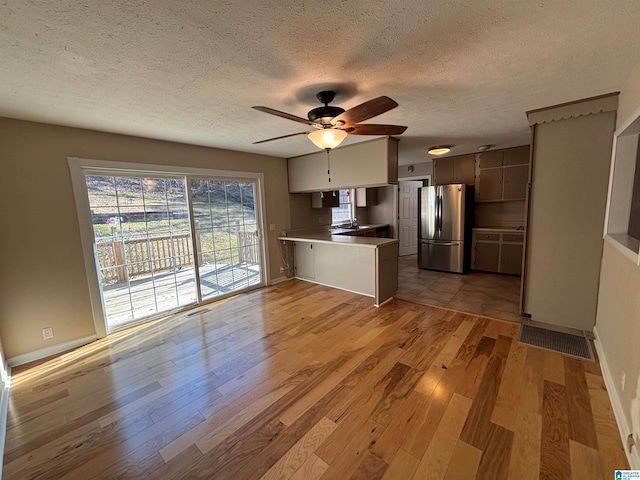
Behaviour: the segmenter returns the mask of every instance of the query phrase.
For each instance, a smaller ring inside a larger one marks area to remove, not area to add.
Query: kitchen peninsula
[[[284,245],[289,241],[293,248],[293,273],[296,278],[373,297],[375,306],[379,306],[396,295],[398,284],[398,240],[361,235],[381,229],[381,225],[370,225],[350,229],[325,227],[290,231],[278,238]]]

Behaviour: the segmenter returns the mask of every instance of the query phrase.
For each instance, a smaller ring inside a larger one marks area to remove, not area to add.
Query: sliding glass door
[[[256,183],[247,181],[208,179],[192,179],[190,183],[198,262],[200,292],[203,299],[208,299],[254,286],[261,283],[261,268],[259,231],[256,219]]]
[[[260,184],[258,178],[230,178],[211,176],[172,175],[149,172],[130,173],[121,170],[110,172],[87,168],[82,171],[83,186],[86,196],[92,234],[91,248],[95,270],[88,268],[88,275],[94,275],[101,304],[101,316],[108,332],[124,326],[193,306],[203,302],[264,284],[263,252],[264,247],[261,235]]]
[[[184,178],[86,175],[86,182],[89,204],[91,210],[99,277],[105,316],[110,329],[157,314],[196,303],[197,299],[188,203]]]

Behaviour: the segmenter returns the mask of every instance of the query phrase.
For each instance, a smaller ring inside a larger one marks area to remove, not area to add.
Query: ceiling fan
[[[299,135],[307,135],[312,142],[320,148],[327,149],[334,148],[340,144],[348,134],[357,135],[400,135],[406,130],[406,126],[375,124],[360,124],[360,122],[367,120],[397,107],[398,103],[386,96],[381,96],[363,103],[348,110],[335,106],[329,106],[335,96],[335,91],[322,91],[317,94],[318,100],[325,106],[315,108],[308,112],[308,119],[300,117],[263,106],[252,106],[257,110],[308,125],[313,126],[315,130],[291,134],[254,142],[254,145]]]

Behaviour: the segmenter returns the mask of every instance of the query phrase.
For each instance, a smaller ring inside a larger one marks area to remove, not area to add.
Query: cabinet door
[[[385,185],[397,180],[397,164],[392,156],[393,150],[397,150],[397,141],[387,138],[381,138],[334,149],[329,152],[331,169],[331,188],[336,189]],[[323,165],[327,165],[327,152],[322,152],[325,158]]]
[[[497,150],[493,151],[489,151],[483,152],[479,154],[479,169],[500,167],[503,165],[503,150]]]
[[[476,199],[479,201],[498,201],[502,199],[502,192],[503,168],[493,168],[491,169],[480,170],[478,179],[478,183],[476,193]]]
[[[529,158],[530,146],[523,146],[504,150],[504,158],[503,165],[506,166],[521,165],[525,165],[529,163]]]
[[[325,152],[322,152],[314,154],[308,155],[288,159],[289,192],[294,193],[311,192],[323,190],[330,190],[331,186],[327,172],[327,157]]]
[[[309,242],[294,242],[295,250],[295,277],[314,279],[315,277],[315,257],[313,248],[314,244]]]
[[[498,272],[499,265],[500,247],[500,243],[492,243],[476,242],[474,248],[474,261],[472,267],[473,269],[494,272]]]
[[[434,159],[434,185],[445,185],[454,183],[454,160],[450,158],[443,158],[439,159]]]
[[[501,250],[500,273],[519,275],[521,275],[523,246],[516,244],[501,244]]]
[[[503,179],[504,188],[503,195],[504,200],[525,200],[528,181],[529,167],[528,165],[520,165],[522,166],[506,167],[504,168]]]
[[[466,156],[455,157],[453,158],[454,162],[454,183],[471,184],[475,184],[475,155],[464,155]]]

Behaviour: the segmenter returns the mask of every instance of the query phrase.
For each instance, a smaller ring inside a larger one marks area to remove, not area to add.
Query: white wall
[[[619,403],[624,421],[633,432],[636,443],[634,458],[637,464],[631,468],[640,469],[638,450],[640,443],[640,268],[615,248],[607,241],[604,246],[601,270],[596,321],[597,336],[608,370],[604,375],[609,375],[615,388],[615,392],[609,392]],[[638,64],[621,91],[617,122],[618,126],[628,121],[632,113],[640,107],[640,64]],[[623,389],[622,383],[623,375],[626,381]]]

